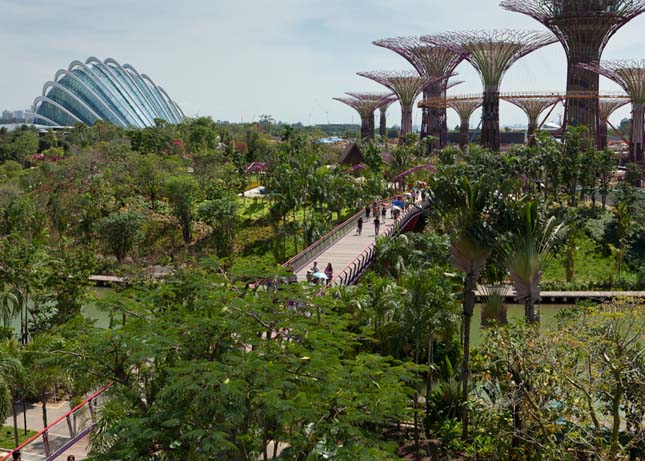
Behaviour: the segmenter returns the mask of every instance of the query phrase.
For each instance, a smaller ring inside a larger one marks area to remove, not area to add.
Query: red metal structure
[[[501,30],[484,31],[452,32],[421,37],[423,40],[438,46],[446,47],[465,57],[479,73],[484,87],[483,102],[481,144],[485,147],[498,151],[500,147],[499,126],[499,99],[500,85],[505,73],[517,60],[542,47],[556,42],[557,38],[551,34],[533,31]]]
[[[445,80],[436,81],[423,89],[423,99],[441,97],[445,97],[449,84],[447,78],[452,75],[458,64],[464,59],[464,55],[459,54],[446,47],[433,46],[423,41],[418,37],[411,36],[383,39],[371,42],[375,45],[392,50],[408,61],[417,71],[421,76],[432,77],[445,77]],[[438,138],[438,148],[446,147],[447,142],[447,127],[445,107],[428,107],[423,109],[421,132],[421,139],[429,135]]]
[[[598,103],[599,81],[598,74],[588,67],[579,66],[579,64],[592,64],[598,62],[606,45],[615,32],[632,19],[645,11],[645,0],[503,0],[500,5],[507,10],[524,14],[533,18],[552,31],[561,43],[567,55],[568,64],[567,85],[567,102],[565,124],[587,126],[593,135],[598,122]],[[574,94],[588,97],[570,97]]]
[[[643,142],[645,106],[645,59],[636,59],[632,60],[619,60],[603,61],[599,63],[585,64],[579,64],[579,67],[589,70],[602,75],[612,80],[618,84],[624,89],[631,99],[632,105],[632,127],[630,141],[630,161],[635,162],[643,162]]]
[[[348,97],[332,98],[353,108],[359,113],[361,120],[361,139],[373,139],[375,132],[374,112],[385,103],[393,101],[394,99],[391,94],[373,93],[347,93]]]
[[[512,94],[504,94],[499,97],[504,100],[513,104],[523,110],[527,116],[528,120],[527,139],[531,142],[534,132],[538,127],[539,117],[545,110],[561,101],[561,95],[556,93]]]
[[[631,102],[627,95],[605,96],[599,96],[599,135],[598,133],[599,142],[598,149],[605,149],[608,145],[608,131],[609,117],[619,108]]]
[[[437,77],[419,76],[416,72],[404,71],[395,71],[391,72],[359,72],[358,75],[375,81],[385,86],[397,95],[401,106],[402,117],[401,124],[401,142],[406,134],[412,131],[412,112],[414,103],[418,95],[427,87],[432,84],[438,83],[449,78],[446,76]]]

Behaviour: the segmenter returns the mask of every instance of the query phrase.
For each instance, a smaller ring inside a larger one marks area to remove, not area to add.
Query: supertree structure
[[[373,80],[385,86],[393,92],[397,96],[401,106],[402,117],[401,124],[401,141],[406,134],[412,131],[412,112],[414,103],[417,97],[425,88],[434,83],[437,83],[448,78],[445,76],[438,77],[420,76],[415,72],[405,71],[384,71],[380,72],[359,72],[357,75]]]
[[[463,149],[468,145],[470,129],[470,119],[475,110],[482,106],[483,101],[480,95],[473,95],[469,96],[459,96],[448,98],[446,100],[446,106],[456,111],[460,118],[460,129],[459,146]]]
[[[344,97],[332,98],[353,108],[359,113],[361,120],[361,139],[370,139],[374,137],[374,112],[383,102],[392,95],[388,94],[359,93],[347,93],[349,97]]]
[[[437,35],[424,36],[423,40],[438,46],[444,46],[465,57],[475,68],[479,73],[484,87],[483,100],[481,144],[494,150],[499,150],[500,145],[499,134],[499,95],[500,85],[505,73],[517,60],[542,47],[558,40],[552,34],[533,31],[499,30],[485,31],[451,32]]]
[[[417,71],[421,76],[434,77],[449,77],[465,57],[446,47],[434,46],[422,41],[420,37],[410,36],[383,39],[371,42],[375,45],[394,51],[408,61]],[[446,112],[445,108],[424,108],[422,115],[421,138],[431,135],[437,138],[439,148],[444,147],[447,142],[447,131]],[[445,96],[448,84],[448,80],[441,80],[433,83],[423,89],[423,99]]]
[[[566,92],[568,96],[573,93],[588,93],[593,97],[579,98],[567,98],[565,123],[573,125],[586,125],[593,135],[597,121],[597,100],[599,89],[599,76],[592,71],[578,66],[579,63],[588,64],[598,62],[607,43],[617,30],[632,19],[645,11],[645,0],[503,0],[500,5],[507,10],[528,15],[541,23],[555,34],[563,46],[567,56],[568,68]]]
[[[632,123],[630,143],[631,161],[638,162],[643,162],[643,127],[645,111],[645,59],[636,59],[632,60],[613,60],[587,64],[580,64],[578,66],[602,75],[612,80],[622,87],[625,92],[629,95],[632,105]]]
[[[528,125],[527,136],[530,142],[535,131],[538,127],[538,117],[547,109],[553,106],[562,100],[562,95],[555,93],[538,93],[532,94],[510,93],[499,96],[504,100],[513,104],[524,111],[528,118]]]
[[[598,148],[603,149],[607,147],[608,143],[608,121],[610,116],[619,108],[631,102],[627,95],[600,95],[598,107],[598,116],[599,122],[598,127],[598,137],[599,141]]]
[[[391,93],[370,93],[348,92],[346,94],[351,97],[358,100],[364,101],[366,105],[373,104],[372,112],[368,119],[369,121],[370,138],[374,138],[375,132],[374,112],[379,109],[384,105],[388,106],[397,99],[396,96]]]
[[[481,95],[457,95],[448,98],[436,97],[422,100],[419,104],[420,107],[437,108],[450,108],[456,111],[460,118],[460,130],[459,145],[462,149],[466,147],[469,141],[470,119],[472,115],[482,104],[482,99]]]
[[[379,135],[382,137],[386,137],[387,133],[387,119],[386,114],[389,107],[396,101],[396,97],[392,97],[387,99],[379,106],[380,117],[379,118]]]

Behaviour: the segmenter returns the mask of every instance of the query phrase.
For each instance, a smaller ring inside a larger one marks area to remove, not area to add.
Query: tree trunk
[[[406,134],[410,133],[412,130],[412,107],[408,106],[404,106],[402,109],[401,132],[400,135],[400,144],[402,144]]]
[[[20,445],[19,440],[18,420],[17,419],[17,410],[15,402],[15,397],[13,394],[11,395],[12,401],[13,425],[14,433],[14,439],[15,447],[18,447]]]
[[[47,410],[47,399],[46,392],[43,390],[41,394],[42,410],[42,414],[43,426],[45,429],[48,425]]]
[[[630,145],[631,153],[630,162],[643,162],[643,118],[645,110],[645,104],[634,104],[632,112],[632,121]]]
[[[590,139],[595,139],[598,108],[599,74],[590,70],[579,68],[578,63],[593,63],[600,60],[599,52],[602,48],[601,44],[587,43],[585,47],[575,47],[570,50],[570,56],[568,57],[567,94],[575,97],[567,98],[566,117],[566,124],[573,126],[586,126],[589,130]],[[571,40],[575,40],[579,37],[574,36]],[[589,25],[591,31],[594,25]],[[581,93],[586,97],[580,97]]]
[[[465,442],[468,438],[468,411],[467,404],[469,389],[469,385],[470,371],[469,367],[470,347],[470,329],[476,300],[474,290],[476,286],[477,277],[472,271],[468,273],[464,282],[463,303],[463,351],[462,374],[461,378],[462,384],[462,406],[461,411],[462,415],[462,440]]]
[[[428,341],[428,355],[427,359],[428,367],[428,374],[426,386],[425,405],[425,431],[426,439],[430,437],[429,423],[430,403],[430,399],[432,390],[433,372],[432,368],[433,362],[433,335],[430,333]]]
[[[379,131],[380,136],[384,137],[384,139],[387,135],[387,119],[386,117],[387,107],[383,108],[383,106],[380,110]]]
[[[483,96],[482,117],[481,146],[495,151],[499,151],[500,146],[499,123],[499,86],[494,84],[486,85]]]
[[[364,140],[370,139],[370,128],[369,121],[368,117],[362,116],[361,117],[361,128],[360,132],[361,136],[361,139]]]

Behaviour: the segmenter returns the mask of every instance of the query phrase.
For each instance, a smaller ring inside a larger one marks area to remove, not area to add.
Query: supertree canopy
[[[451,76],[458,65],[465,57],[446,47],[433,46],[423,41],[417,36],[390,38],[374,41],[374,45],[389,49],[397,53],[409,62],[421,76],[436,77],[446,77]],[[447,127],[445,107],[433,108],[423,108],[421,132],[421,139],[429,135],[436,137],[440,148],[445,146],[447,142]],[[445,96],[447,88],[447,80],[440,80],[423,89],[423,99]]]
[[[510,102],[524,111],[528,118],[528,126],[527,135],[530,141],[533,134],[538,127],[538,119],[542,112],[558,103],[563,98],[560,94],[555,93],[537,93],[533,94],[503,94],[500,99]]]
[[[607,147],[608,143],[607,141],[608,137],[608,119],[617,109],[631,102],[627,95],[602,95],[599,97],[598,114],[599,124],[598,135],[599,141],[598,148],[603,149]]]
[[[599,63],[585,64],[578,64],[583,68],[601,74],[617,83],[624,89],[631,99],[632,105],[632,127],[630,143],[631,143],[631,161],[643,162],[643,127],[645,111],[645,59],[636,59],[634,60],[619,60],[603,61]]]
[[[361,138],[366,139],[370,139],[374,137],[374,113],[384,102],[392,98],[392,94],[374,93],[354,93],[348,92],[348,97],[332,98],[353,108],[359,113],[361,120]]]
[[[435,35],[424,36],[423,40],[438,46],[446,47],[461,55],[465,55],[467,60],[472,64],[479,73],[484,87],[481,142],[483,146],[496,150],[500,148],[499,129],[499,91],[501,82],[505,73],[517,60],[542,47],[558,40],[551,34],[531,31],[499,30],[485,31],[453,32]]]
[[[367,78],[371,79],[385,86],[397,95],[401,106],[402,117],[401,124],[401,141],[406,134],[412,131],[412,111],[415,100],[420,93],[429,85],[447,79],[447,76],[438,77],[420,76],[416,72],[400,71],[381,72],[359,72],[358,75]]]
[[[593,133],[597,119],[597,100],[599,88],[599,76],[592,71],[578,66],[579,63],[588,64],[598,62],[608,41],[618,29],[635,17],[645,11],[645,0],[503,0],[500,5],[505,9],[530,16],[551,30],[558,38],[566,51],[568,63],[567,94],[585,92],[595,97],[588,98],[567,98],[566,123],[574,125],[586,125]]]
[[[482,104],[482,99],[481,95],[458,95],[447,98],[441,97],[436,97],[422,100],[419,104],[420,107],[439,108],[450,108],[456,111],[460,118],[460,131],[459,144],[462,149],[466,147],[469,141],[470,119],[472,115]]]
[[[385,106],[386,110],[397,98],[393,93],[367,93],[347,92],[346,94],[354,98],[362,101],[366,104],[376,104],[369,117],[370,131],[370,138],[374,138],[375,133],[374,116],[374,112],[378,109],[380,109]],[[380,134],[380,127],[379,132]]]

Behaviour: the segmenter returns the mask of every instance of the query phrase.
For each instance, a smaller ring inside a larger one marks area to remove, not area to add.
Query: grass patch
[[[9,426],[5,425],[0,433],[0,447],[6,449],[10,450],[15,448],[14,430],[13,426]],[[25,435],[24,428],[19,428],[19,444],[21,444],[38,432],[27,429],[27,435]]]
[[[574,281],[579,282],[589,281],[590,282],[597,282],[608,279],[617,274],[614,260],[611,255],[603,255],[599,248],[591,238],[585,234],[579,238],[575,258]],[[543,278],[546,281],[560,281],[564,282],[566,279],[565,264],[566,259],[563,255],[554,259],[546,270]]]

